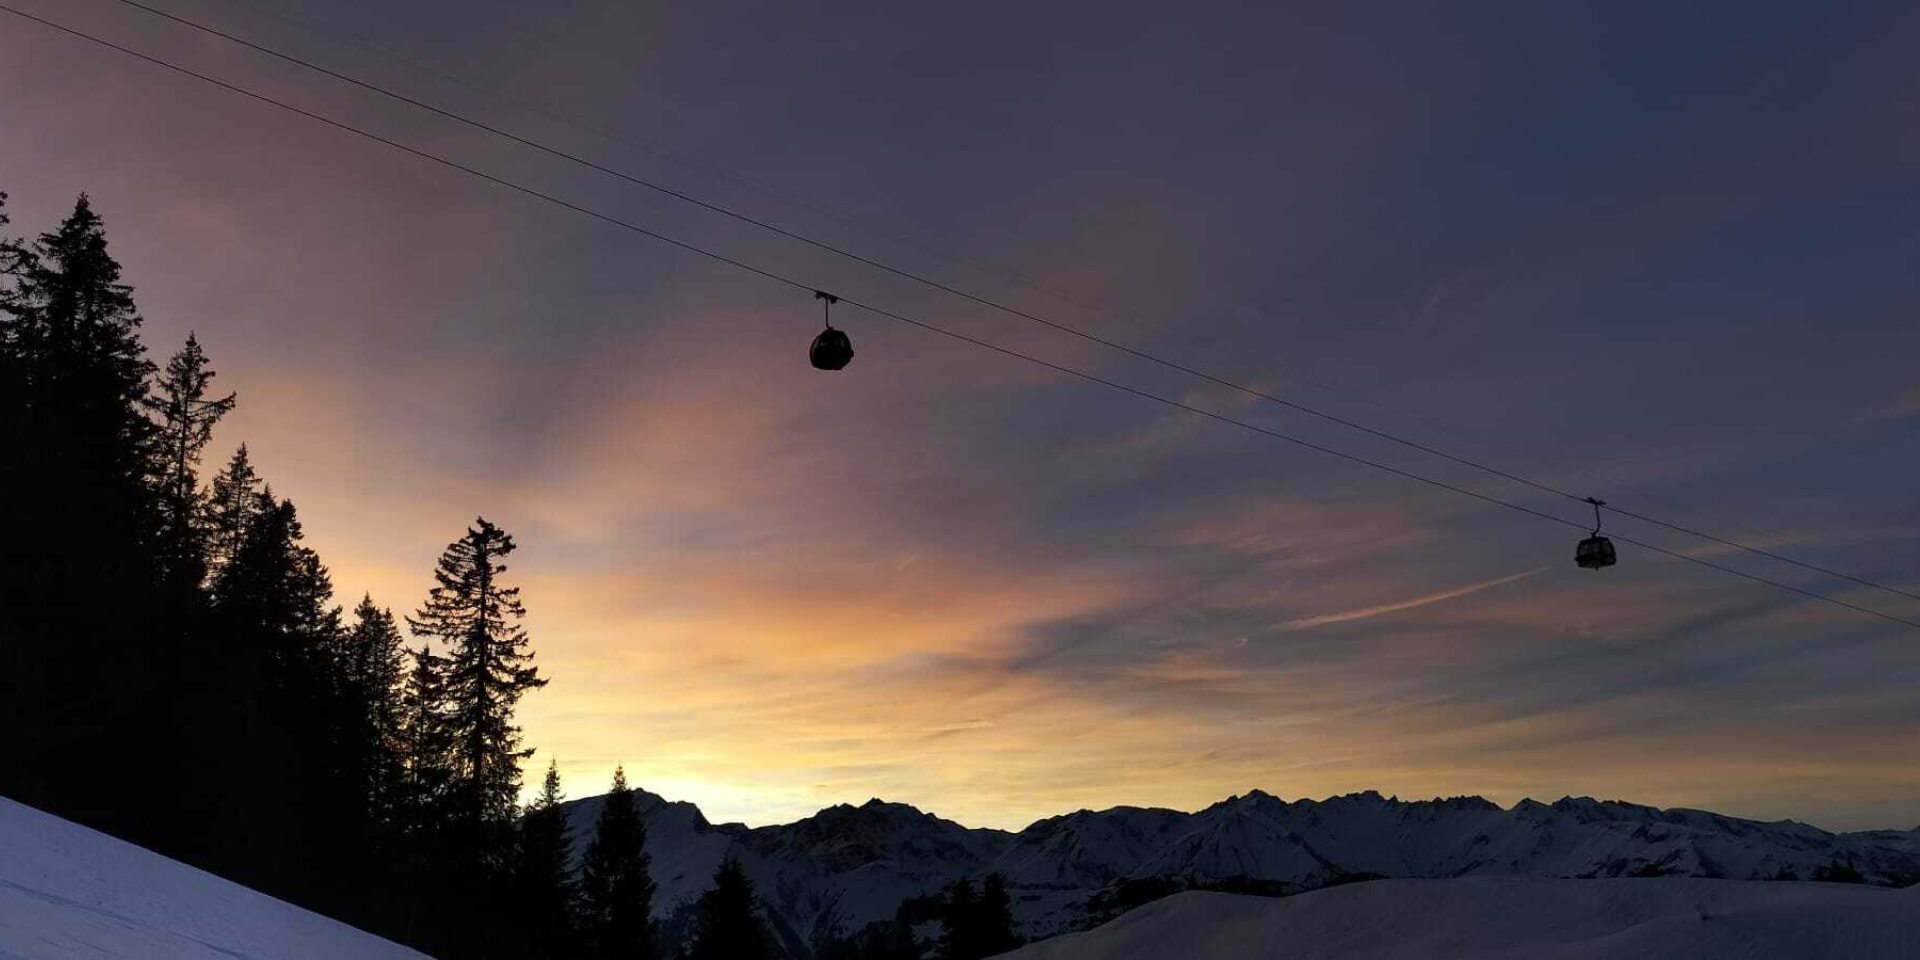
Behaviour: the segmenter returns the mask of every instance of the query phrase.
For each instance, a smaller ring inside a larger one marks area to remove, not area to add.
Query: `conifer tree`
[[[14,314],[18,305],[18,281],[26,270],[31,255],[25,245],[5,232],[11,222],[5,208],[8,194],[0,189],[0,363],[4,363],[12,352],[7,348],[5,337],[10,334],[11,326],[5,320]]]
[[[944,960],[977,960],[1008,951],[1020,944],[1014,933],[1010,899],[1000,875],[993,872],[986,877],[979,892],[964,878],[956,882],[951,889],[942,915],[943,930],[940,945],[940,957]]]
[[[399,846],[392,869],[401,876],[407,929],[418,933],[417,944],[436,954],[445,954],[451,938],[443,928],[455,911],[446,903],[452,895],[449,872],[460,868],[451,864],[445,820],[447,789],[452,779],[451,762],[452,749],[444,716],[446,662],[425,646],[406,650],[407,669],[400,700],[399,740],[402,763],[400,787],[390,825]]]
[[[592,956],[604,960],[649,960],[662,954],[657,948],[650,907],[656,889],[650,874],[650,858],[646,848],[646,828],[621,767],[616,767],[610,791],[603,798],[593,837],[585,853],[581,871],[582,922]]]
[[[158,551],[163,576],[172,594],[193,595],[205,577],[204,512],[197,471],[203,451],[220,419],[233,409],[236,396],[231,392],[222,397],[208,397],[208,388],[215,375],[195,336],[190,333],[184,347],[170,359],[157,384],[158,392],[145,400],[159,427],[151,445],[150,468],[157,491],[159,532]]]
[[[13,339],[17,336],[21,306],[19,282],[25,271],[30,254],[24,245],[5,231],[11,222],[5,208],[8,195],[0,189],[0,402],[6,405],[0,409],[13,410],[25,405],[24,374]]]
[[[520,730],[513,722],[514,707],[525,691],[545,684],[531,663],[518,588],[506,585],[504,557],[515,548],[510,535],[482,518],[442,553],[435,571],[437,583],[419,611],[407,620],[414,636],[437,642],[445,654],[420,659],[422,679],[437,686],[421,731],[440,752],[441,766],[422,770],[438,778],[425,811],[433,817],[416,831],[432,892],[430,909],[447,940],[442,952],[453,958],[490,956],[515,935],[513,898],[519,765],[533,751],[520,749]]]
[[[422,608],[408,621],[414,636],[441,641],[446,646],[445,701],[444,721],[452,748],[451,817],[485,852],[512,825],[520,783],[519,762],[534,752],[520,747],[520,729],[513,722],[513,710],[524,693],[547,683],[538,675],[521,621],[525,614],[518,587],[507,586],[500,577],[508,568],[501,560],[516,548],[511,535],[480,517],[464,536],[450,544],[440,557],[435,574],[437,583]]]
[[[332,602],[333,590],[330,572],[313,549],[300,546],[293,550],[291,588],[295,633],[304,640],[302,654],[308,658],[320,691],[337,697],[347,685],[348,658],[343,642],[342,609]],[[291,519],[292,505],[290,501],[283,501],[296,537],[301,536],[298,521]]]
[[[9,618],[0,648],[0,717],[16,750],[0,768],[0,792],[153,843],[164,828],[166,810],[112,804],[117,782],[159,782],[168,750],[164,653],[155,639],[153,591],[157,573],[153,547],[156,510],[145,467],[153,426],[144,409],[153,370],[137,335],[141,320],[118,264],[108,252],[104,226],[83,194],[64,223],[27,246],[8,241],[0,252],[0,270],[8,275],[0,301],[0,395],[7,405],[0,419],[0,446],[10,461],[0,472],[0,503],[8,504],[8,534],[0,540],[0,607]],[[98,761],[103,755],[127,758],[120,770]]]
[[[303,530],[291,500],[276,500],[269,488],[255,495],[254,517],[242,539],[239,550],[214,585],[214,600],[230,626],[246,635],[246,641],[267,651],[282,672],[275,680],[281,684],[323,689],[333,685],[333,664],[340,627],[340,609],[330,604],[332,593],[330,575],[314,551],[302,545]]]
[[[444,715],[446,696],[445,687],[446,661],[425,647],[406,651],[409,665],[400,703],[400,743],[403,762],[401,831],[417,838],[437,825],[451,778],[452,748]]]
[[[408,847],[403,831],[406,797],[402,730],[402,698],[406,657],[394,616],[363,594],[350,627],[335,629],[338,639],[327,654],[311,661],[325,682],[314,690],[315,714],[305,726],[324,751],[311,759],[323,768],[315,797],[320,799],[318,831],[336,846],[312,870],[332,873],[342,889],[334,902],[361,926],[389,928],[405,915],[394,891],[418,878],[408,875]],[[316,556],[302,567],[319,567]]]
[[[976,914],[977,935],[976,946],[983,957],[992,956],[1012,950],[1020,945],[1020,940],[1014,931],[1010,897],[1005,887],[1004,880],[998,872],[988,874],[983,883]]]
[[[247,446],[243,442],[211,483],[205,505],[206,561],[210,579],[216,579],[238,553],[247,531],[260,510],[261,482],[251,463]]]
[[[134,304],[131,287],[121,283],[120,264],[108,253],[104,225],[84,193],[61,226],[8,256],[9,269],[18,274],[8,312],[11,320],[7,343],[24,362],[38,413],[80,433],[72,441],[118,440],[89,451],[59,449],[63,457],[90,453],[112,469],[111,480],[129,484],[142,470],[142,458],[155,427],[144,415],[153,368],[138,337],[141,319]]]
[[[739,860],[728,855],[715,875],[714,886],[702,895],[698,903],[693,936],[686,955],[691,960],[770,960],[773,954],[772,939],[760,915],[752,887]]]
[[[574,933],[574,906],[577,894],[569,867],[571,836],[565,813],[557,764],[550,762],[540,793],[526,808],[520,820],[519,860],[516,871],[516,911],[522,931],[526,956],[563,958],[575,956],[578,946]]]
[[[951,887],[942,917],[942,934],[939,946],[940,960],[977,960],[984,955],[980,950],[978,931],[979,900],[968,879],[962,878]]]
[[[370,819],[384,825],[393,823],[401,801],[405,746],[402,738],[403,690],[407,657],[393,613],[376,605],[368,593],[354,609],[354,625],[344,636],[344,676],[348,685],[346,697],[357,709],[354,744],[359,782]]]
[[[223,655],[207,667],[222,670],[234,701],[223,706],[230,711],[227,754],[246,767],[221,773],[259,784],[259,793],[229,807],[222,815],[238,821],[230,833],[243,839],[231,853],[238,861],[234,870],[292,895],[327,895],[336,888],[332,874],[346,871],[349,850],[361,836],[364,806],[358,799],[346,737],[348,711],[339,695],[337,652],[340,642],[340,608],[331,603],[331,579],[316,553],[302,543],[303,533],[294,505],[265,491],[256,495],[257,510],[237,553],[214,584],[214,616],[222,635]]]

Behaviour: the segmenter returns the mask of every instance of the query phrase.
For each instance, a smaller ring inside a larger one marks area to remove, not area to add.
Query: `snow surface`
[[[1755,882],[1681,878],[1564,880],[1463,877],[1449,880],[1387,880],[1350,884],[1279,899],[1190,891],[1144,906],[1092,930],[1056,938],[1003,955],[1004,960],[1250,960],[1282,956],[1292,960],[1563,960],[1745,960],[1834,957],[1865,960],[1920,957],[1920,891],[1833,883]]]
[[[425,960],[420,953],[119,840],[0,797],[0,960],[51,960],[117,958],[157,960]]]

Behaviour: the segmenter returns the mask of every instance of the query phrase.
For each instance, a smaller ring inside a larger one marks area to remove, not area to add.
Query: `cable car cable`
[[[620,170],[453,111],[136,0],[116,0],[122,4],[415,107],[546,154],[699,207],[706,210],[941,291],[1202,380],[1464,466],[1576,502],[1586,502],[1585,497],[1533,479],[1416,441],[1108,339],[884,262]],[[1700,530],[1615,506],[1616,514],[1749,553],[1914,600],[1920,600],[1920,593],[1887,585]]]
[[[821,292],[810,284],[564,199],[254,91],[0,2],[1,11],[55,30],[409,154],[765,278],[812,294]],[[1190,413],[1418,482],[1559,524],[1585,530],[1584,524],[1543,511],[1294,436],[1013,349],[852,298],[838,296],[837,300],[874,314]],[[1621,542],[1863,614],[1919,629],[1919,622],[1639,540],[1619,536]]]

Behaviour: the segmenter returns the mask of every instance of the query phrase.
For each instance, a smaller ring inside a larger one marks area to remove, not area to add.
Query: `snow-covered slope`
[[[1734,879],[1811,879],[1816,871],[1838,864],[1850,866],[1875,882],[1901,884],[1920,879],[1920,832],[1874,831],[1839,835],[1792,821],[1766,823],[1683,809],[1666,810],[1622,802],[1567,797],[1549,805],[1526,799],[1507,810],[1478,797],[1405,802],[1371,792],[1288,803],[1256,790],[1195,813],[1176,830],[1178,837],[1134,868],[1133,876],[1255,877],[1314,886],[1344,875],[1369,874],[1391,877],[1443,877],[1473,875],[1600,877],[1652,874]]]
[[[1295,960],[1691,960],[1840,957],[1863,960],[1920,958],[1920,891],[1846,884],[1745,882],[1678,878],[1583,880],[1470,878],[1447,880],[1390,880],[1346,885],[1279,899],[1201,892],[1182,893],[1140,908],[1098,928],[1045,941],[1002,956],[1004,960],[1180,960],[1196,957],[1225,960],[1283,957]]]
[[[1683,809],[1668,810],[1614,801],[1567,797],[1548,805],[1525,799],[1508,810],[1476,796],[1408,802],[1370,792],[1289,803],[1256,790],[1191,814],[1123,808],[1042,820],[1021,832],[991,867],[1004,871],[1027,896],[1016,900],[1016,912],[1031,935],[1045,935],[1112,916],[1131,902],[1112,889],[1152,879],[1175,881],[1177,887],[1258,887],[1289,892],[1358,877],[1524,876],[1568,878],[1678,876],[1741,880],[1814,879],[1838,867],[1857,871],[1874,884],[1904,885],[1920,879],[1920,831],[1877,831],[1837,834],[1792,821],[1766,823]],[[1110,890],[1089,891],[1086,880],[1110,877]]]
[[[1165,809],[1118,807],[1099,812],[1081,811],[1036,822],[1018,834],[994,864],[1011,884],[1034,887],[1097,887],[1132,874],[1183,835],[1192,815]]]
[[[67,960],[71,958],[139,958],[143,960],[423,960],[424,955],[135,846],[0,797],[0,958],[7,960]]]
[[[1019,832],[970,829],[898,803],[835,806],[796,823],[758,828],[708,822],[696,807],[638,791],[659,891],[655,912],[669,921],[705,889],[724,854],[740,856],[765,903],[769,919],[797,957],[820,931],[836,925],[850,931],[892,916],[903,899],[936,894],[957,879],[996,870],[1006,877],[1023,934],[1035,938],[1085,928],[1168,891],[1190,888],[1293,892],[1362,877],[1442,878],[1472,876],[1568,877],[1682,876],[1738,880],[1810,880],[1841,867],[1880,885],[1920,882],[1920,831],[1874,831],[1838,834],[1791,821],[1765,823],[1696,811],[1570,797],[1548,804],[1525,800],[1508,809],[1477,797],[1405,801],[1371,792],[1290,803],[1256,790],[1192,813],[1132,807],[1078,812],[1039,821]],[[590,837],[599,797],[569,805],[577,844]]]

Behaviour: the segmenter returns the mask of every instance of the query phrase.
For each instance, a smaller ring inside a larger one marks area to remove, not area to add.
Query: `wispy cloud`
[[[1910,388],[1901,392],[1886,402],[1879,412],[1876,419],[1891,420],[1920,416],[1920,388]]]
[[[92,192],[148,319],[148,344],[161,357],[194,328],[241,404],[209,454],[212,467],[243,439],[278,492],[294,499],[341,592],[411,611],[430,588],[433,556],[479,512],[515,531],[533,641],[552,686],[522,704],[526,739],[584,795],[624,762],[635,781],[730,819],[766,822],[877,795],[1000,827],[1084,805],[1199,805],[1253,785],[1288,793],[1588,793],[1876,826],[1913,823],[1920,721],[1909,689],[1920,647],[1854,614],[1635,552],[1604,575],[1574,571],[1566,531],[897,325],[849,314],[861,358],[846,376],[822,377],[800,360],[818,305],[580,218],[242,102],[152,80],[151,66],[106,56],[74,69],[71,48],[33,33],[0,31],[0,71],[11,138],[0,177],[18,233],[49,227],[81,188]],[[680,130],[723,158],[764,157],[785,183],[886,229],[848,241],[891,262],[915,252],[888,239],[905,224],[944,253],[1010,266],[1057,295],[957,262],[927,269],[971,288],[1306,404],[1624,502],[1673,504],[1704,528],[1904,584],[1913,565],[1912,448],[1830,428],[1849,416],[1897,429],[1920,414],[1910,369],[1914,295],[1885,217],[1767,220],[1767,195],[1842,209],[1908,178],[1912,139],[1882,81],[1906,70],[1910,31],[1886,31],[1804,102],[1799,126],[1769,112],[1695,133],[1781,146],[1781,164],[1668,166],[1635,144],[1671,140],[1671,113],[1595,133],[1592,117],[1633,120],[1607,104],[1533,118],[1539,66],[1503,49],[1452,75],[1413,31],[1242,29],[1246,50],[1142,41],[1125,17],[1057,84],[1058,37],[1088,29],[1067,12],[982,65],[966,58],[981,27],[958,19],[929,52],[979,65],[959,88],[924,70],[821,129],[816,106],[847,107],[844,74],[810,61],[779,33],[713,51],[702,4],[646,18],[664,56],[636,84],[629,32],[580,28],[544,56],[516,58],[515,89],[560,91],[573,109]],[[992,341],[1330,447],[1396,464],[1411,452],[1018,320],[779,246],[542,166],[512,167],[557,191]],[[1586,137],[1618,154],[1535,171],[1606,202],[1545,207],[1486,172],[1485,157]],[[409,0],[400,38],[478,64],[526,48],[516,22],[444,34],[446,0]],[[1843,338],[1752,317],[1823,299],[1852,319]],[[1303,80],[1343,95],[1272,102],[1247,115],[1233,93]],[[1730,215],[1798,269],[1722,254]],[[896,113],[944,97],[956,122],[901,138]],[[699,78],[779,76],[759,104]],[[1670,66],[1711,78],[1748,64],[1699,58],[1708,38]],[[790,206],[768,216],[840,238],[842,227]],[[393,130],[469,154],[483,143],[440,139],[439,126]],[[1561,93],[1607,95],[1570,62]],[[658,91],[718,90],[712,103],[667,104]],[[1303,37],[1299,57],[1269,57],[1274,35]],[[1538,120],[1519,141],[1490,114]],[[1401,70],[1346,71],[1385,50]],[[1486,481],[1415,457],[1436,479]],[[1205,149],[1161,152],[1167,129]],[[1677,323],[1675,292],[1700,293]]]
[[[1533,576],[1546,571],[1547,567],[1538,568],[1457,588],[1422,595],[1403,600],[1332,613],[1286,621],[1277,626],[1283,630],[1302,630],[1332,624],[1367,618],[1420,607],[1472,594]]]

